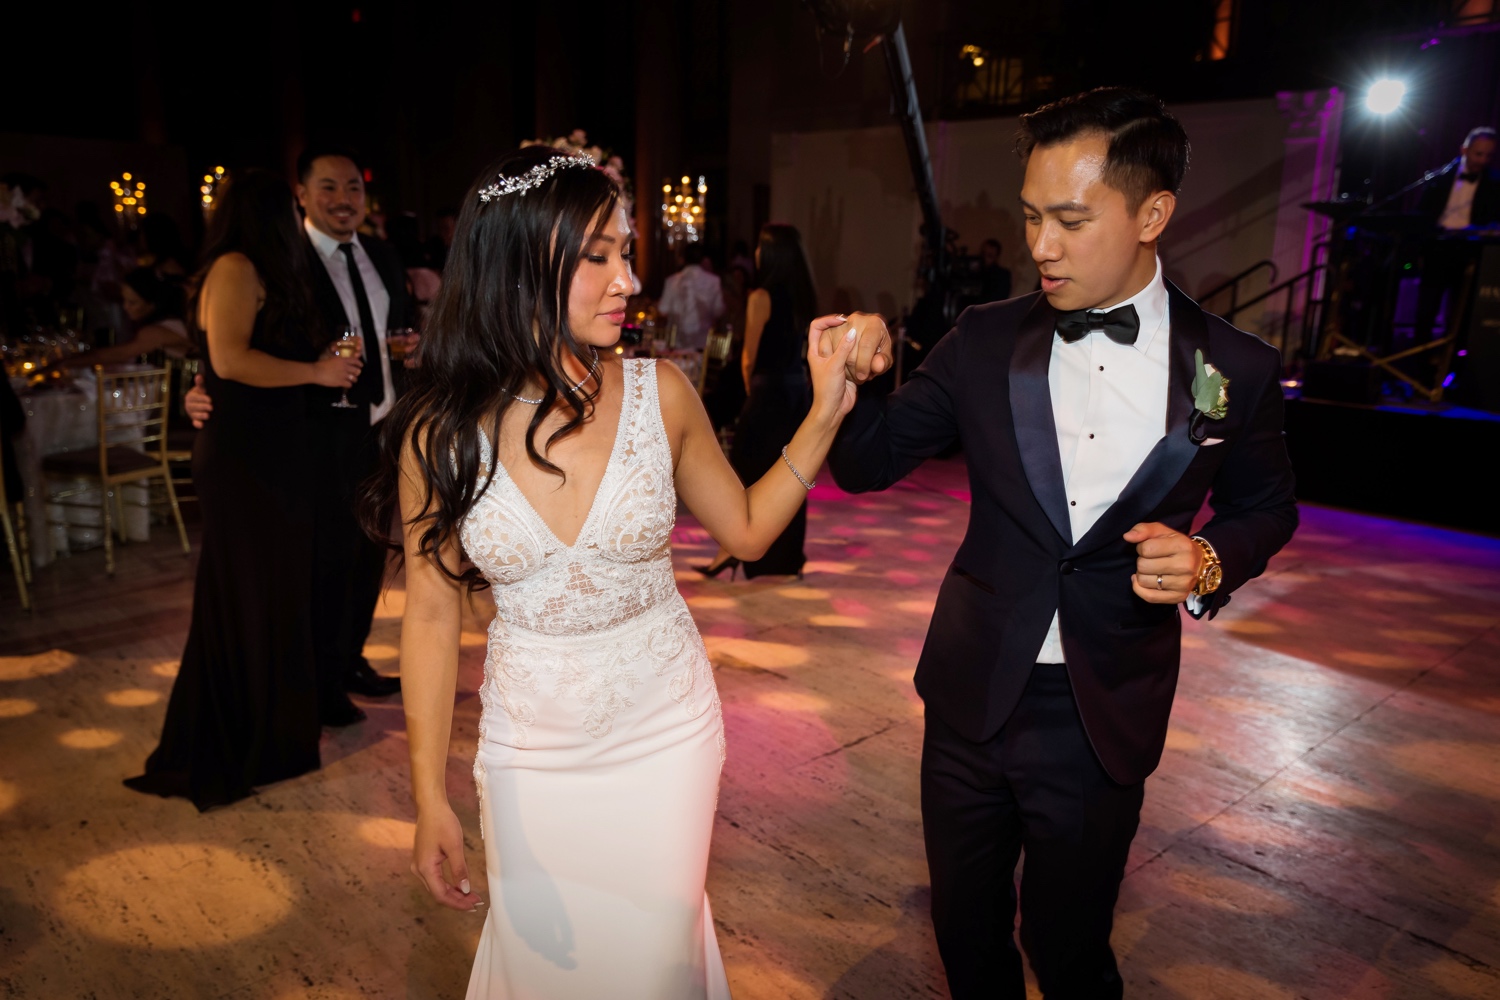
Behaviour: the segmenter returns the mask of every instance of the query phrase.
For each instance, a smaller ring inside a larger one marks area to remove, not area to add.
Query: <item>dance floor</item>
[[[1213,623],[1186,623],[1181,682],[1164,762],[1152,779],[1120,900],[1114,940],[1131,998],[1481,998],[1500,994],[1500,540],[1307,506],[1295,541]],[[153,746],[189,618],[191,564],[161,530],[150,543],[124,548],[115,580],[103,579],[101,552],[81,553],[38,574],[36,615],[21,614],[9,584],[0,587],[0,995],[18,998],[461,998],[482,918],[435,907],[407,870],[412,821],[400,703],[365,702],[369,721],[324,737],[324,769],[209,814],[122,788]],[[946,988],[929,927],[917,794],[922,708],[909,682],[941,575],[964,530],[969,499],[960,463],[932,461],[898,489],[856,498],[820,485],[813,498],[805,580],[703,581],[689,569],[714,551],[705,533],[685,516],[676,531],[679,578],[713,654],[730,739],[709,883],[722,948],[737,999],[942,997]],[[483,871],[471,775],[485,614],[467,623],[449,786],[468,835],[471,865]],[[398,581],[382,602],[368,654],[379,669],[394,670],[403,597]]]

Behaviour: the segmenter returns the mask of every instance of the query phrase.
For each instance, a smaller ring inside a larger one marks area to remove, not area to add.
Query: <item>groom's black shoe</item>
[[[377,698],[387,697],[400,691],[400,678],[384,676],[376,672],[365,659],[361,658],[358,663],[345,677],[345,687],[348,691],[368,697]]]
[[[342,696],[341,700],[320,705],[319,718],[320,725],[328,727],[345,727],[363,721],[367,718],[367,714],[346,696]]]

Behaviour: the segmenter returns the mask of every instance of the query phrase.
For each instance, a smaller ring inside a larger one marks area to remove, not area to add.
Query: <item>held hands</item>
[[[821,323],[820,356],[828,357],[839,347],[839,336],[851,328],[856,334],[855,349],[850,353],[846,368],[846,377],[857,385],[863,384],[893,368],[891,339],[882,316],[876,314],[856,312],[844,317],[825,317],[813,322],[813,327],[818,328]],[[840,322],[847,322],[847,327],[842,327]]]
[[[814,399],[813,412],[831,421],[840,419],[853,408],[856,398],[856,387],[847,374],[853,353],[858,343],[858,329],[842,316],[824,316],[816,319],[809,325],[807,358],[811,374]]]
[[[1197,582],[1204,558],[1202,550],[1191,538],[1160,523],[1143,523],[1136,525],[1122,537],[1128,542],[1136,545],[1138,555],[1136,571],[1132,578],[1132,587],[1137,596],[1152,604],[1177,604],[1186,601]]]
[[[469,875],[464,857],[462,828],[453,810],[445,805],[441,808],[419,813],[414,842],[411,870],[435,899],[443,905],[462,911],[472,911],[485,904],[470,890]],[[452,881],[444,877],[442,867],[446,860]]]

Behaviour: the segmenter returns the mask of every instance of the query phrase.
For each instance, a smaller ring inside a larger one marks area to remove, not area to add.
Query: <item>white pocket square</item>
[[[1224,443],[1225,439],[1209,437],[1209,438],[1204,439],[1200,446],[1211,446]]]

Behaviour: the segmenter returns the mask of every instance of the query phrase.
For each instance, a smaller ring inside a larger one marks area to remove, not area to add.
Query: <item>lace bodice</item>
[[[495,458],[488,440],[481,434],[481,481],[495,463],[494,480],[466,516],[459,534],[466,554],[492,586],[498,618],[511,627],[546,635],[577,635],[615,628],[677,596],[670,556],[670,538],[675,520],[676,499],[671,451],[662,420],[654,361],[634,359],[624,361],[624,401],[617,433],[602,481],[575,543],[566,545],[551,531]]]
[[[481,482],[494,470],[494,478],[464,520],[459,534],[466,554],[490,583],[497,612],[489,628],[478,745],[533,751],[528,768],[590,768],[648,757],[664,748],[706,733],[717,745],[721,763],[725,751],[719,700],[707,651],[676,585],[669,548],[676,507],[672,456],[660,409],[655,361],[627,360],[624,364],[624,399],[617,434],[593,503],[572,546],[558,539],[522,494],[481,434]],[[484,789],[483,766],[476,754],[476,783]]]

